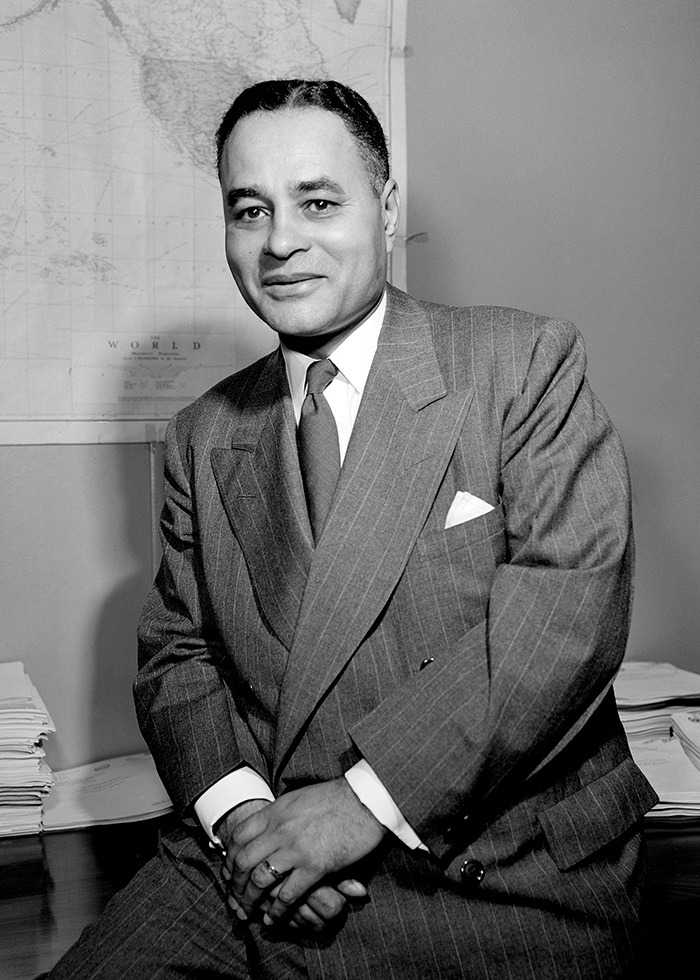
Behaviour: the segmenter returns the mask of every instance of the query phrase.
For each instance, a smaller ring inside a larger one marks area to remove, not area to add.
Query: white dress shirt
[[[337,426],[341,461],[342,465],[375,353],[386,308],[386,292],[370,314],[328,355],[339,371],[324,392]],[[238,804],[253,798],[273,800],[274,796],[266,781],[255,771],[245,766],[225,776],[202,794],[194,804],[197,816],[211,840],[218,843],[212,828],[222,816]],[[345,773],[345,777],[360,800],[384,826],[395,834],[410,848],[425,847],[405,819],[381,781],[366,760],[360,760]],[[306,389],[306,372],[313,358],[288,348],[282,343],[281,348],[284,359],[295,419],[298,424]]]

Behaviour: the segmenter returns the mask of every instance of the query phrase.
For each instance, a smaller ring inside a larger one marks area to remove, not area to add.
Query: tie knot
[[[307,369],[307,393],[313,395],[321,394],[334,378],[337,373],[337,368],[330,359],[320,359],[312,362]]]

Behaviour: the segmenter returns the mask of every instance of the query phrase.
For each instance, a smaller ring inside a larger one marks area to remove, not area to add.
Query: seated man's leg
[[[303,949],[286,941],[261,938],[259,927],[242,925],[226,906],[224,887],[218,868],[200,843],[181,828],[165,836],[159,851],[109,903],[97,922],[86,928],[76,943],[56,965],[49,975],[52,980],[145,980],[176,977],[266,978],[278,980],[306,977]]]

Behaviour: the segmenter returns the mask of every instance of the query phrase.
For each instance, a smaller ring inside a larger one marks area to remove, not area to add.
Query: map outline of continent
[[[212,22],[202,25],[203,5],[164,0],[156,16],[145,0],[20,0],[0,25],[0,55],[5,83],[0,89],[0,122],[8,149],[0,161],[0,182],[11,205],[0,213],[0,253],[5,260],[0,286],[4,325],[0,332],[0,442],[13,442],[30,423],[87,422],[133,423],[143,420],[163,421],[209,386],[275,345],[275,338],[244,306],[225,267],[212,135],[223,111],[240,89],[264,77],[337,77],[363,91],[388,129],[391,106],[386,59],[396,44],[386,44],[396,3],[377,0],[273,0],[205,5]],[[243,8],[260,16],[244,21],[235,15]]]

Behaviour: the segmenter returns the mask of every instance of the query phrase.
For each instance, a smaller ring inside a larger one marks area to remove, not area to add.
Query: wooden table
[[[700,926],[700,822],[670,824],[662,825],[646,820],[646,833],[648,856],[648,873],[643,912],[644,937],[637,977],[652,980],[664,980],[677,977],[691,977],[698,974],[698,930]]]
[[[51,834],[38,837],[0,840],[0,979],[5,980],[29,980],[50,969],[88,923],[95,919],[109,899],[155,851],[159,820],[140,823]],[[645,942],[635,979],[647,977],[657,980],[688,975],[688,964],[697,958],[696,930],[700,927],[700,822],[670,827],[647,824],[649,867],[645,906]]]
[[[112,894],[128,881],[139,867],[155,852],[158,828],[163,821],[153,820],[138,823],[0,840],[0,979],[5,980],[30,980],[51,967],[78,937],[83,928],[97,917]]]

